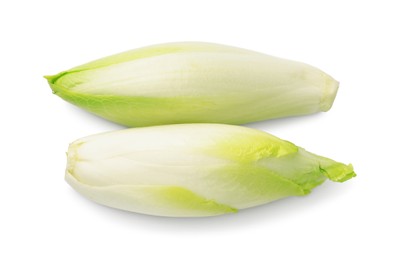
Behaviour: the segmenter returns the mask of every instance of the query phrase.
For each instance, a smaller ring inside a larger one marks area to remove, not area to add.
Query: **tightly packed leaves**
[[[303,196],[328,179],[338,182],[343,182],[355,176],[352,165],[346,165],[308,152],[302,148],[261,131],[239,126],[216,124],[183,124],[180,125],[157,126],[123,130],[99,134],[79,139],[71,144],[68,151],[68,162],[66,172],[66,180],[76,190],[93,201],[112,207],[135,212],[163,216],[186,217],[209,216],[235,212],[240,209],[256,206],[289,196]]]
[[[266,55],[256,52],[228,46],[208,43],[189,42],[164,44],[137,49],[104,58],[76,67],[53,76],[46,77],[54,93],[69,102],[95,114],[117,123],[128,126],[143,126],[185,123],[216,123],[239,124],[275,118],[308,114],[329,110],[335,98],[338,86],[338,82],[322,71],[306,64]]]

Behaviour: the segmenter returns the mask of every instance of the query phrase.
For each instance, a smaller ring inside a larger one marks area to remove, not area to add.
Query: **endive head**
[[[347,165],[310,153],[291,143],[257,130],[236,126],[213,124],[187,124],[128,129],[81,138],[70,145],[68,153],[68,164],[66,172],[66,179],[71,186],[85,196],[101,204],[130,211],[154,215],[187,217],[219,215],[258,205],[289,196],[301,196],[307,194],[314,188],[328,179],[341,182],[355,176],[352,165]]]
[[[329,110],[334,102],[339,83],[321,70],[303,63],[292,61],[238,48],[217,44],[190,42],[163,44],[142,48],[114,55],[81,65],[46,78],[54,93],[64,99],[84,109],[110,120],[128,126],[142,126],[184,123],[218,123],[241,124],[250,122],[282,117],[308,114]]]

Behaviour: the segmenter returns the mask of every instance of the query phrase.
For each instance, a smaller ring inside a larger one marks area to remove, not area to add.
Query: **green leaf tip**
[[[53,94],[56,94],[57,92],[56,88],[54,84],[55,81],[59,78],[58,74],[56,75],[49,75],[43,76],[48,82],[49,85],[51,89]]]
[[[54,75],[47,75],[43,76],[48,82],[49,84],[53,84],[56,79],[58,78],[58,74]]]
[[[42,76],[47,80],[49,84],[55,84],[57,80],[68,73],[70,72],[68,71],[64,71],[57,74],[53,75],[48,75]]]
[[[352,178],[357,176],[355,172],[354,171],[352,164],[347,165],[339,163],[336,163],[332,165],[324,168],[325,169],[321,169],[324,173],[331,181],[338,182],[344,182]]]

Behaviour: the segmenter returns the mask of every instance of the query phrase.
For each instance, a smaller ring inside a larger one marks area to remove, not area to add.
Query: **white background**
[[[401,227],[400,165],[401,157],[400,125],[401,41],[401,10],[396,1],[207,1],[117,1],[1,1],[0,6],[0,24],[1,126],[0,259],[327,259],[400,259]],[[173,41],[206,41],[232,45],[305,62],[320,68],[339,80],[341,84],[334,106],[328,113],[249,124],[291,141],[313,152],[347,163],[353,163],[358,176],[343,184],[328,182],[317,188],[308,197],[290,198],[230,215],[210,218],[182,219],[155,217],[120,211],[95,204],[80,196],[64,182],[65,153],[69,143],[86,135],[122,128],[76,108],[51,93],[43,75],[54,74],[79,64],[122,51],[153,44]]]

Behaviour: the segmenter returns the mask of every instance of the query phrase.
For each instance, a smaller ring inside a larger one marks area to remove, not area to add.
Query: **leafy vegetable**
[[[79,139],[71,144],[68,151],[68,163],[66,173],[66,180],[75,189],[83,195],[98,203],[125,210],[154,215],[182,217],[210,216],[234,212],[238,210],[267,203],[271,201],[290,196],[303,196],[328,179],[338,182],[343,182],[355,176],[352,165],[346,165],[308,152],[293,144],[261,131],[239,126],[215,124],[183,124],[179,125],[158,126],[123,130],[95,135]]]
[[[102,117],[126,126],[144,126],[183,123],[218,123],[239,124],[275,118],[315,113],[321,111],[327,111],[331,108],[337,92],[338,82],[320,70],[303,63],[283,59],[243,49],[210,43],[189,42],[164,44],[137,49],[101,59],[76,67],[53,76],[46,77],[54,93],[67,101]]]

